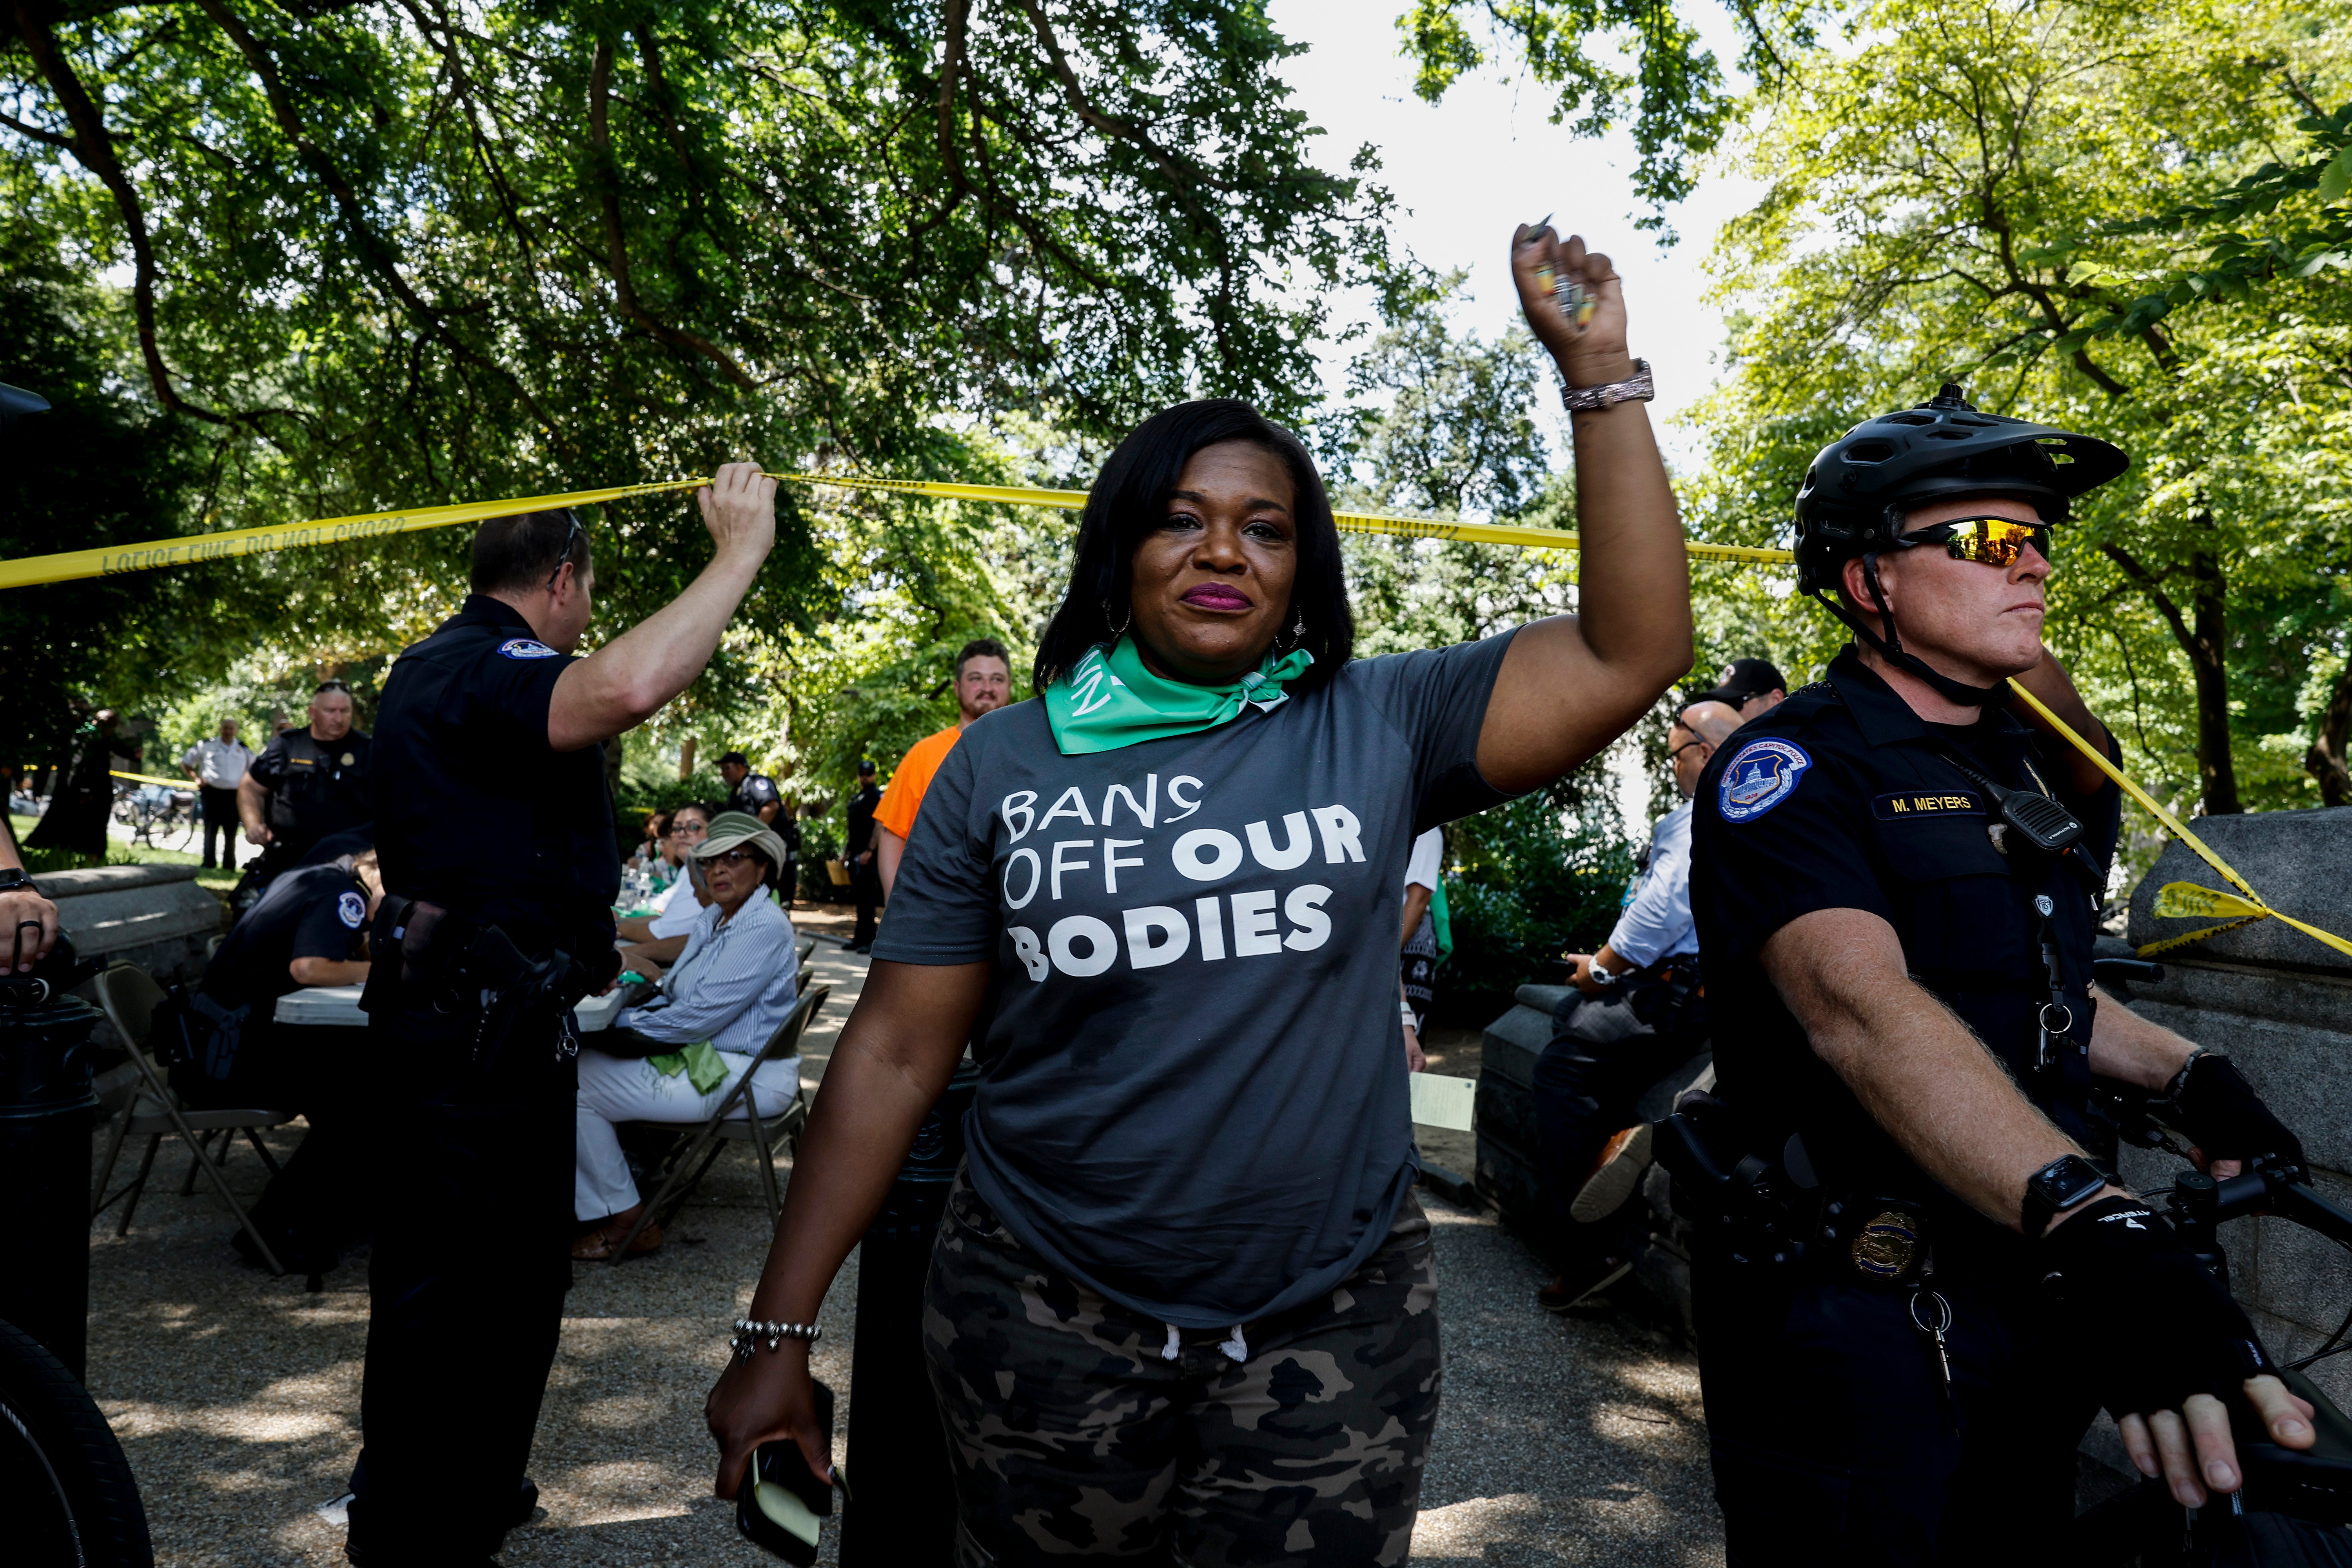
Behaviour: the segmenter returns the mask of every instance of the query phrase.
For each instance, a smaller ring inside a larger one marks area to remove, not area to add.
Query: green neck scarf
[[[1131,639],[1122,637],[1107,649],[1098,644],[1045,689],[1045,700],[1049,724],[1058,750],[1066,756],[1118,750],[1139,742],[1202,731],[1230,722],[1250,707],[1269,710],[1288,700],[1283,686],[1312,666],[1312,655],[1298,647],[1279,655],[1270,650],[1258,668],[1228,686],[1202,686],[1164,679],[1147,668]]]

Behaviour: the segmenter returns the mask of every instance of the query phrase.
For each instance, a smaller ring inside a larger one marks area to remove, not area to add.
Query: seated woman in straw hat
[[[722,813],[710,822],[708,837],[692,850],[704,868],[712,896],[652,999],[624,1011],[612,1030],[583,1037],[577,1101],[575,1217],[591,1228],[575,1242],[572,1257],[586,1260],[607,1259],[636,1219],[642,1203],[614,1127],[623,1121],[697,1123],[708,1118],[740,1079],[790,1012],[796,999],[795,932],[767,890],[786,859],[780,837],[757,819],[740,813]],[[760,1066],[750,1090],[765,1116],[784,1109],[799,1091],[799,1058],[795,1057]],[[647,1226],[631,1250],[651,1251],[662,1242],[659,1226]]]

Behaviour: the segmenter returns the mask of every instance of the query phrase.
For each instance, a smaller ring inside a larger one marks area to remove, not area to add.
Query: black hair
[[[478,529],[471,546],[470,589],[483,595],[532,590],[549,582],[567,560],[574,566],[575,575],[585,575],[591,563],[588,533],[568,509],[554,509],[486,520]]]
[[[708,803],[698,802],[688,802],[671,809],[667,815],[669,820],[667,830],[674,830],[677,812],[690,809],[701,813],[706,827],[719,814],[718,810]]]
[[[718,759],[716,765],[722,767],[730,763],[749,768],[748,758],[739,751],[730,751]]]
[[[960,679],[965,666],[971,659],[982,657],[993,658],[1006,664],[1009,671],[1010,659],[1008,651],[1001,642],[992,637],[979,637],[968,641],[960,650],[954,662],[955,676]]]
[[[1174,405],[1147,419],[1125,438],[1102,467],[1083,511],[1068,586],[1041,639],[1032,679],[1038,693],[1080,661],[1090,647],[1106,642],[1130,618],[1131,564],[1135,542],[1159,523],[1189,459],[1202,448],[1233,440],[1256,445],[1281,458],[1293,475],[1297,563],[1291,606],[1283,614],[1281,636],[1301,616],[1307,629],[1302,644],[1316,661],[1290,688],[1308,691],[1329,680],[1352,655],[1353,626],[1338,532],[1326,490],[1311,457],[1297,437],[1239,399],[1205,399]]]

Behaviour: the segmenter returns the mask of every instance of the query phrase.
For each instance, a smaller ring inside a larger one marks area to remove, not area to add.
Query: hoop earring
[[[1131,603],[1126,619],[1111,631],[1108,643],[1114,647],[1132,624],[1133,614]],[[1111,606],[1107,599],[1099,602],[1106,624],[1109,625],[1111,617]]]

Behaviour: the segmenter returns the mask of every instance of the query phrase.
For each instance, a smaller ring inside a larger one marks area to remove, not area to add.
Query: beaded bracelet
[[[738,1358],[748,1360],[763,1338],[768,1349],[773,1352],[784,1339],[795,1339],[813,1345],[822,1336],[823,1331],[818,1324],[784,1321],[767,1321],[745,1319],[736,1321],[730,1344]]]

